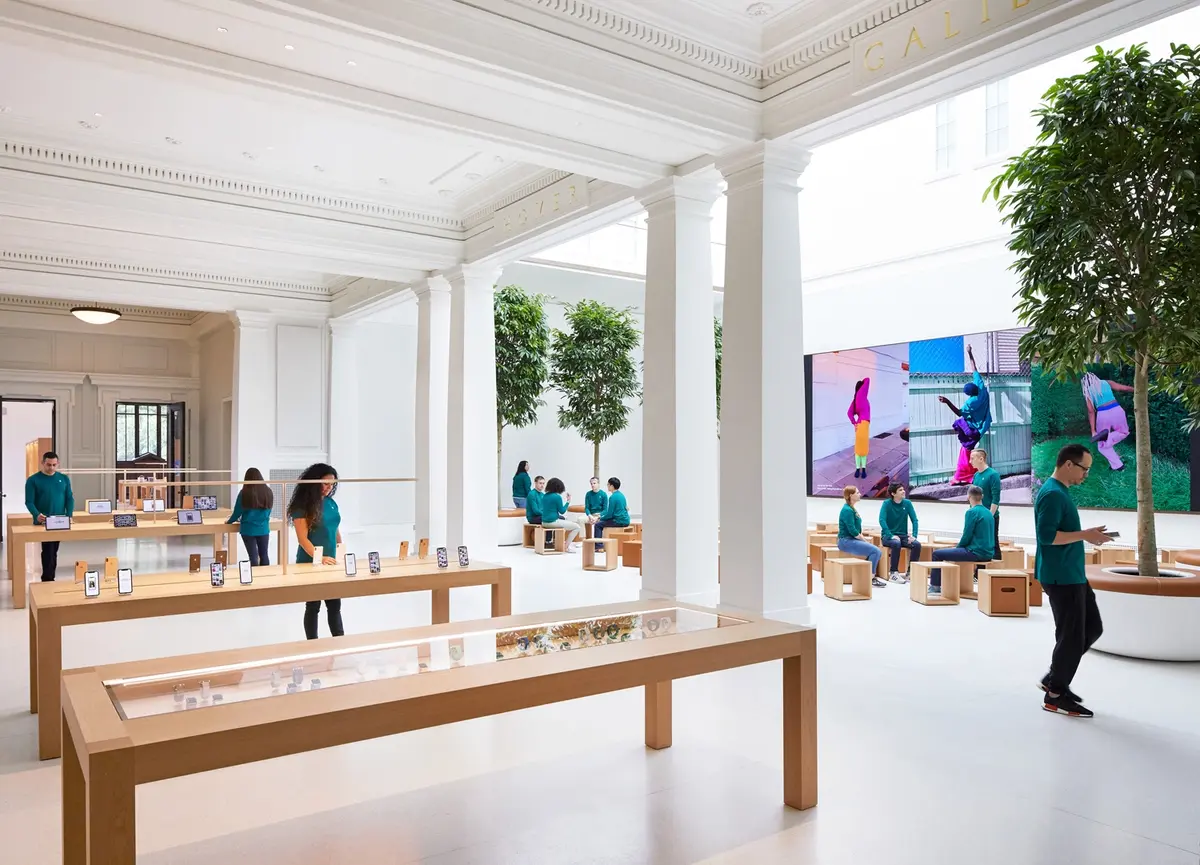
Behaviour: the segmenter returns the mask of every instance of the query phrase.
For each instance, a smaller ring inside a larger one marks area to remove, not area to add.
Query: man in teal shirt
[[[593,476],[590,480],[590,491],[586,493],[584,502],[585,514],[589,522],[595,522],[600,519],[607,507],[608,494],[600,488],[600,479]]]
[[[1000,547],[999,530],[1000,522],[999,509],[1002,489],[1001,478],[998,472],[988,464],[988,455],[986,450],[977,447],[970,453],[970,462],[975,471],[973,484],[981,488],[983,492],[983,498],[982,505],[992,513],[994,521],[994,547],[997,555]]]
[[[1092,462],[1092,454],[1084,445],[1072,444],[1059,450],[1053,475],[1043,484],[1035,502],[1034,512],[1037,546],[1035,574],[1049,600],[1055,623],[1056,642],[1050,669],[1038,685],[1045,693],[1043,708],[1047,711],[1083,718],[1093,718],[1093,713],[1082,705],[1082,699],[1069,689],[1083,656],[1101,635],[1103,628],[1094,592],[1087,581],[1084,542],[1100,546],[1112,539],[1103,526],[1082,530],[1078,511],[1067,489],[1086,481]]]
[[[968,489],[968,502],[970,506],[964,517],[964,528],[958,546],[946,549],[935,550],[932,555],[933,561],[974,562],[990,562],[994,555],[993,539],[994,535],[993,518],[991,512],[982,506],[983,492],[978,486],[972,485]],[[941,573],[939,569],[931,571],[931,587],[936,594],[941,592]]]
[[[28,478],[25,487],[25,506],[37,524],[45,525],[47,516],[72,516],[74,509],[73,494],[69,478],[57,471],[59,462],[57,454],[51,451],[42,455],[41,470]],[[42,582],[55,580],[59,542],[46,541],[41,544]]]
[[[526,498],[525,508],[527,523],[536,524],[542,524],[542,508],[545,485],[545,476],[538,476],[534,479],[533,486]]]
[[[609,494],[607,504],[604,512],[594,525],[594,538],[602,538],[604,529],[610,527],[625,527],[630,525],[630,517],[627,507],[626,497],[620,490],[621,482],[619,478],[610,477],[608,481]]]
[[[881,505],[879,515],[882,543],[890,549],[890,581],[902,583],[909,581],[906,575],[900,573],[899,564],[901,550],[904,546],[910,549],[910,562],[919,560],[922,546],[916,537],[918,530],[918,520],[914,507],[906,497],[906,490],[902,484],[894,483],[888,487],[889,497]],[[908,528],[911,521],[911,534]]]

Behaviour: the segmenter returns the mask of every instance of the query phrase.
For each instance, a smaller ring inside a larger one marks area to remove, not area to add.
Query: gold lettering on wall
[[[909,38],[903,56],[907,57],[910,49],[914,43],[918,45],[922,51],[926,48],[920,37],[916,27],[912,27]]]
[[[883,68],[885,61],[883,57],[878,58],[878,63],[872,63],[871,56],[872,51],[883,48],[883,42],[877,40],[867,48],[864,57],[864,65],[867,70],[873,72]]]
[[[960,35],[961,31],[953,30],[951,15],[951,11],[948,10],[944,12],[945,24],[945,38],[950,39],[956,36]]]
[[[1015,10],[1023,7],[1028,5],[1029,0],[1013,0],[1013,9]]]
[[[985,23],[990,22],[989,5],[989,0],[982,0],[982,7],[983,17],[981,23]]]

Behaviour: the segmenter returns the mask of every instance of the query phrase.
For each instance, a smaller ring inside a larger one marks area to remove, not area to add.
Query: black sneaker
[[[1070,717],[1085,719],[1090,719],[1094,717],[1094,713],[1079,703],[1064,696],[1054,697],[1047,693],[1044,699],[1043,710],[1050,712],[1066,715]]]
[[[1083,698],[1076,694],[1068,688],[1061,694],[1076,703],[1083,703]],[[1045,693],[1050,694],[1049,683],[1049,677],[1047,676],[1042,679],[1038,684],[1039,689]]]

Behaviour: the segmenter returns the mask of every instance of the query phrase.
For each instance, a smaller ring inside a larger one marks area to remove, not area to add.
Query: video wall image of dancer
[[[1084,375],[1063,382],[1037,364],[1032,370],[1033,418],[1032,464],[1034,493],[1054,471],[1055,455],[1065,444],[1080,443],[1090,448],[1094,456],[1091,472],[1084,483],[1072,489],[1072,496],[1079,507],[1137,509],[1132,368],[1111,364],[1092,364]],[[1156,510],[1188,511],[1192,506],[1191,482],[1192,437],[1185,429],[1186,412],[1175,399],[1165,394],[1152,393],[1149,397],[1154,502]]]
[[[857,485],[866,497],[884,498],[889,483],[908,484],[908,344],[847,350],[815,355],[811,357],[809,391],[811,402],[809,438],[812,463],[811,494],[841,497],[844,486]]]

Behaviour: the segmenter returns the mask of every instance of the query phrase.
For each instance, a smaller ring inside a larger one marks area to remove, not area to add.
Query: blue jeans
[[[964,548],[958,547],[944,549],[936,550],[932,553],[932,561],[969,562],[984,562],[990,560],[979,556]],[[931,569],[930,583],[932,587],[940,589],[941,585],[941,569]]]
[[[514,495],[513,499],[514,507],[520,509],[525,509],[527,501],[526,497],[515,497]]]
[[[877,574],[878,565],[882,557],[882,551],[877,547],[867,542],[855,539],[839,538],[837,546],[840,551],[854,556],[867,559],[871,565],[872,577]]]
[[[627,527],[629,524],[620,524],[613,520],[606,520],[600,519],[593,526],[593,538],[603,538],[603,529],[610,527]]]
[[[906,547],[910,549],[910,562],[919,560],[921,549],[921,544],[915,537],[908,535],[893,536],[884,542],[890,548],[890,572],[894,573],[899,571],[899,565],[901,548]]]

